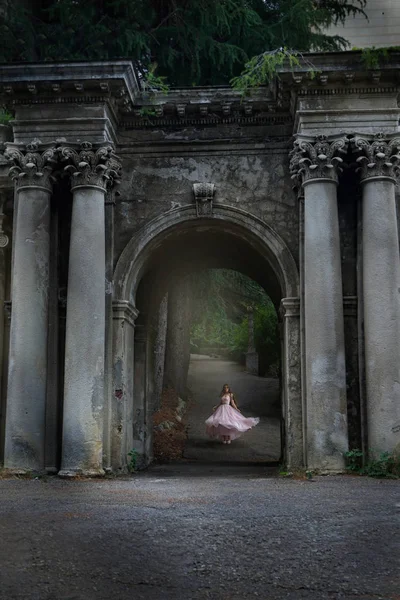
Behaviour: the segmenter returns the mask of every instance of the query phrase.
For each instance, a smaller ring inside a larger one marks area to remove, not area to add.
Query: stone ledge
[[[57,102],[64,101],[67,94],[70,100],[81,101],[83,96],[87,101],[89,96],[101,100],[113,98],[120,100],[128,109],[133,106],[135,99],[139,92],[139,83],[132,62],[127,60],[110,61],[70,62],[20,64],[9,64],[1,65],[0,74],[0,97],[6,104],[11,100],[15,103],[38,103],[44,100]]]

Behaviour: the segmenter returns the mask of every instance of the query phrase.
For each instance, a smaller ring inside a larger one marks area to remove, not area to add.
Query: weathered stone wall
[[[207,129],[148,131],[129,131],[121,135],[121,146],[118,151],[123,163],[123,180],[119,189],[120,195],[116,209],[116,260],[135,231],[144,226],[153,218],[164,212],[193,203],[193,184],[199,182],[210,182],[215,184],[214,202],[230,205],[250,212],[270,225],[285,241],[297,262],[298,254],[298,215],[296,199],[292,190],[288,166],[288,154],[290,147],[290,136],[286,126],[272,130],[265,127],[255,127],[237,131],[224,125]],[[127,144],[128,135],[135,140]],[[207,134],[208,139],[201,139]]]
[[[303,453],[315,431],[347,441],[344,424],[348,414],[350,446],[358,445],[367,428],[381,448],[393,448],[398,432],[398,389],[391,398],[385,389],[398,380],[398,350],[397,313],[398,244],[393,180],[388,177],[385,185],[366,180],[360,200],[360,175],[341,174],[338,195],[334,178],[319,178],[325,167],[324,136],[336,133],[348,150],[347,158],[354,162],[356,152],[368,152],[379,178],[382,151],[375,156],[370,136],[363,147],[345,137],[354,132],[368,136],[379,133],[380,147],[388,153],[392,134],[398,134],[399,115],[397,82],[400,53],[391,53],[379,71],[366,71],[360,53],[313,55],[317,76],[310,80],[307,67],[283,68],[277,80],[244,100],[229,88],[180,89],[152,98],[140,93],[133,66],[130,62],[45,65],[4,65],[0,75],[0,96],[14,107],[13,136],[25,156],[33,138],[56,145],[61,140],[87,151],[93,143],[99,152],[112,153],[108,143],[114,143],[124,168],[116,204],[106,183],[105,232],[100,218],[96,232],[106,241],[105,270],[96,253],[88,253],[84,230],[94,222],[83,209],[81,222],[71,222],[72,193],[70,176],[54,188],[51,204],[49,297],[51,306],[40,333],[48,335],[47,361],[48,375],[42,386],[41,402],[47,425],[40,430],[40,448],[47,469],[58,469],[61,445],[60,424],[76,416],[64,400],[64,387],[70,394],[77,377],[63,380],[65,338],[72,348],[91,339],[81,335],[93,317],[91,307],[80,304],[81,320],[65,322],[65,302],[72,289],[68,254],[81,291],[94,276],[90,291],[105,289],[106,302],[100,318],[105,318],[106,390],[103,449],[104,468],[125,469],[127,451],[135,446],[142,466],[151,459],[151,413],[161,378],[164,336],[157,340],[159,305],[169,288],[171,272],[177,278],[201,268],[223,267],[238,269],[265,286],[277,309],[282,304],[284,311],[282,379],[289,463],[336,469],[343,463],[327,464],[332,454],[329,444],[315,463]],[[307,150],[303,146],[297,162],[299,172],[311,168],[304,190],[304,219],[299,220],[299,201],[292,189],[288,155],[293,145],[293,134],[312,138]],[[340,402],[333,404],[329,397],[336,378],[319,382],[312,371],[322,356],[340,376]],[[11,253],[8,249],[3,259],[4,349],[8,349]],[[201,201],[195,202],[193,184],[212,184],[213,217],[198,220]],[[10,232],[23,217],[12,204],[12,181],[6,180],[11,203],[6,210]],[[92,267],[84,275],[72,239],[79,239],[82,254]],[[11,329],[23,330],[15,302]],[[60,171],[65,165],[58,147],[52,169]],[[28,295],[35,325],[35,280]],[[4,422],[5,381],[3,376],[0,435]],[[86,391],[75,395],[90,414]],[[22,343],[16,360],[21,368],[27,346]],[[19,407],[30,392],[28,385],[18,395]],[[102,343],[95,354],[102,365],[104,348]],[[330,320],[331,297],[335,296],[334,319]],[[385,253],[384,268],[378,268],[380,252]],[[376,215],[383,210],[386,230]],[[7,355],[4,351],[3,375],[7,372]],[[86,428],[82,428],[80,443],[85,444]],[[35,370],[30,368],[26,377],[34,378]],[[0,179],[7,177],[0,163]],[[346,358],[346,382],[344,376],[343,354]],[[160,344],[160,351],[154,355],[154,344]],[[93,306],[103,293],[94,294]],[[332,424],[339,415],[340,427]],[[382,372],[385,386],[378,384]]]

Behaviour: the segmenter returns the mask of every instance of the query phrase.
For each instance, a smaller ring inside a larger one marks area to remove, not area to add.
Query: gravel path
[[[278,380],[258,377],[245,372],[241,366],[234,362],[208,358],[200,355],[192,355],[189,372],[188,385],[193,394],[193,406],[189,414],[188,441],[184,453],[185,458],[204,462],[255,463],[278,461],[281,453],[280,438],[280,401]],[[228,445],[211,439],[206,435],[204,421],[212,414],[212,409],[219,401],[218,397],[224,383],[229,383],[237,396],[239,407],[245,416],[257,416],[261,419],[259,425]]]
[[[131,478],[115,480],[78,481],[0,480],[0,556],[0,600],[182,600],[244,600],[257,597],[266,600],[400,600],[400,563],[399,486],[397,482],[351,477],[316,478],[313,482],[272,478],[265,467],[200,466],[180,464],[155,468]]]
[[[251,377],[231,363],[198,360],[192,362],[190,377],[196,404],[191,416],[189,442],[185,452],[191,460],[169,465],[157,466],[134,476],[117,479],[64,481],[55,478],[27,480],[9,479],[0,481],[0,600],[247,600],[255,598],[266,600],[400,600],[400,487],[398,482],[354,477],[320,477],[307,481],[277,478],[275,469],[259,462],[279,452],[278,438],[273,436],[279,402],[275,381]],[[204,437],[203,422],[224,380],[232,384],[245,414],[261,416],[263,424],[242,438],[243,444],[211,445]]]

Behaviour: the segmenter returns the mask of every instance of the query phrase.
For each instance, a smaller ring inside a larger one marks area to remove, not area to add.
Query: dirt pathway
[[[206,462],[253,463],[278,461],[280,457],[280,409],[279,384],[277,380],[262,378],[246,373],[241,366],[233,362],[215,359],[199,355],[192,355],[189,372],[188,385],[193,395],[193,406],[189,415],[188,441],[184,454],[184,458]],[[218,403],[218,395],[224,383],[229,383],[237,396],[239,407],[246,416],[258,416],[261,420],[259,425],[236,440],[230,445],[224,445],[217,441],[211,440],[206,436],[204,422],[212,412],[212,407]]]

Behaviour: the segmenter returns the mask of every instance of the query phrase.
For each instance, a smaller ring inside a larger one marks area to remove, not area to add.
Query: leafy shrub
[[[133,448],[128,454],[129,460],[128,465],[128,469],[131,473],[135,472],[137,464],[138,454],[137,456],[137,451]]]
[[[3,107],[1,107],[0,110],[0,124],[5,125],[9,124],[9,122],[13,119],[13,115],[8,110]]]
[[[369,451],[367,459],[364,459],[364,455],[362,451],[358,449],[355,449],[345,453],[346,465],[347,471],[371,477],[382,478],[396,478],[400,477],[400,459],[392,453],[386,451],[384,452],[377,452],[371,449]]]

